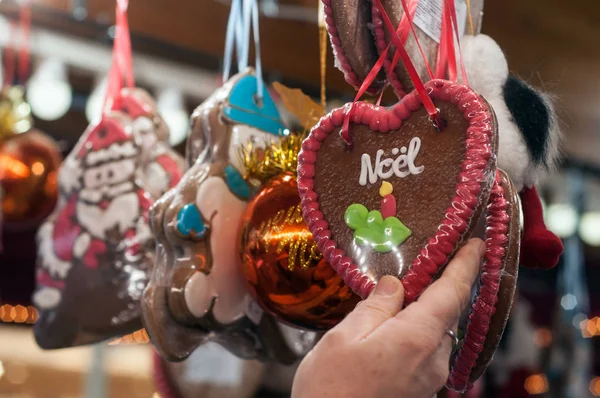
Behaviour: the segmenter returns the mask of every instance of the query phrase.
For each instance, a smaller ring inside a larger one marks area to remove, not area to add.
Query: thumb
[[[347,331],[357,339],[361,339],[365,337],[376,329],[387,320],[393,317],[402,309],[404,298],[404,289],[402,284],[398,278],[394,276],[384,276],[379,281],[372,293],[367,299],[363,301],[338,325],[338,329],[342,329]]]

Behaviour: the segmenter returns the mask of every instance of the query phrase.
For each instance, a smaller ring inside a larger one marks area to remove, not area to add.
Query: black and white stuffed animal
[[[543,175],[554,169],[559,159],[559,146],[561,133],[556,113],[550,96],[535,89],[523,81],[510,74],[505,56],[498,44],[489,36],[480,34],[476,36],[464,36],[462,42],[462,54],[470,86],[477,92],[486,98],[493,108],[497,116],[499,136],[498,166],[508,173],[520,193],[523,211],[524,230],[521,246],[521,265],[533,268],[547,269],[556,265],[563,250],[562,242],[557,236],[547,229],[544,223],[542,207],[535,185]]]

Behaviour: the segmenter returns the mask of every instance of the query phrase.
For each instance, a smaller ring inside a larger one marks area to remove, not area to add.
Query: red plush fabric
[[[560,256],[563,252],[563,245],[560,239],[553,233],[546,228],[543,218],[543,211],[541,202],[539,196],[535,187],[525,187],[520,193],[523,211],[524,221],[524,228],[520,256],[520,264],[529,268],[545,269],[549,269],[557,265]]]

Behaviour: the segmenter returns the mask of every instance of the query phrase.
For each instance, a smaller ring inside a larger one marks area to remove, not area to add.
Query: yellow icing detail
[[[380,196],[384,197],[391,194],[393,192],[393,188],[392,184],[386,181],[383,181],[379,191]]]

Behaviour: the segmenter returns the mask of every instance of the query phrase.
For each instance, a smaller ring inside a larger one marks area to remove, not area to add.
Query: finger
[[[362,302],[339,324],[337,329],[346,331],[358,339],[362,339],[376,329],[387,320],[393,317],[402,309],[404,297],[404,291],[403,286],[399,279],[393,276],[384,276],[379,281],[371,295],[367,299]]]
[[[470,301],[472,287],[478,275],[481,261],[485,252],[485,244],[479,239],[471,239],[455,256],[448,265],[440,278],[431,285],[421,296],[418,300],[419,311],[429,315],[438,320],[437,325],[437,332],[443,333],[457,322],[461,314],[466,308]]]
[[[456,347],[455,348],[455,344],[454,338],[447,333],[445,333],[442,337],[440,344],[439,350],[439,354],[438,354],[441,358],[442,363],[448,366],[450,357]],[[458,336],[458,319],[454,324],[449,330],[455,333],[456,336]]]

